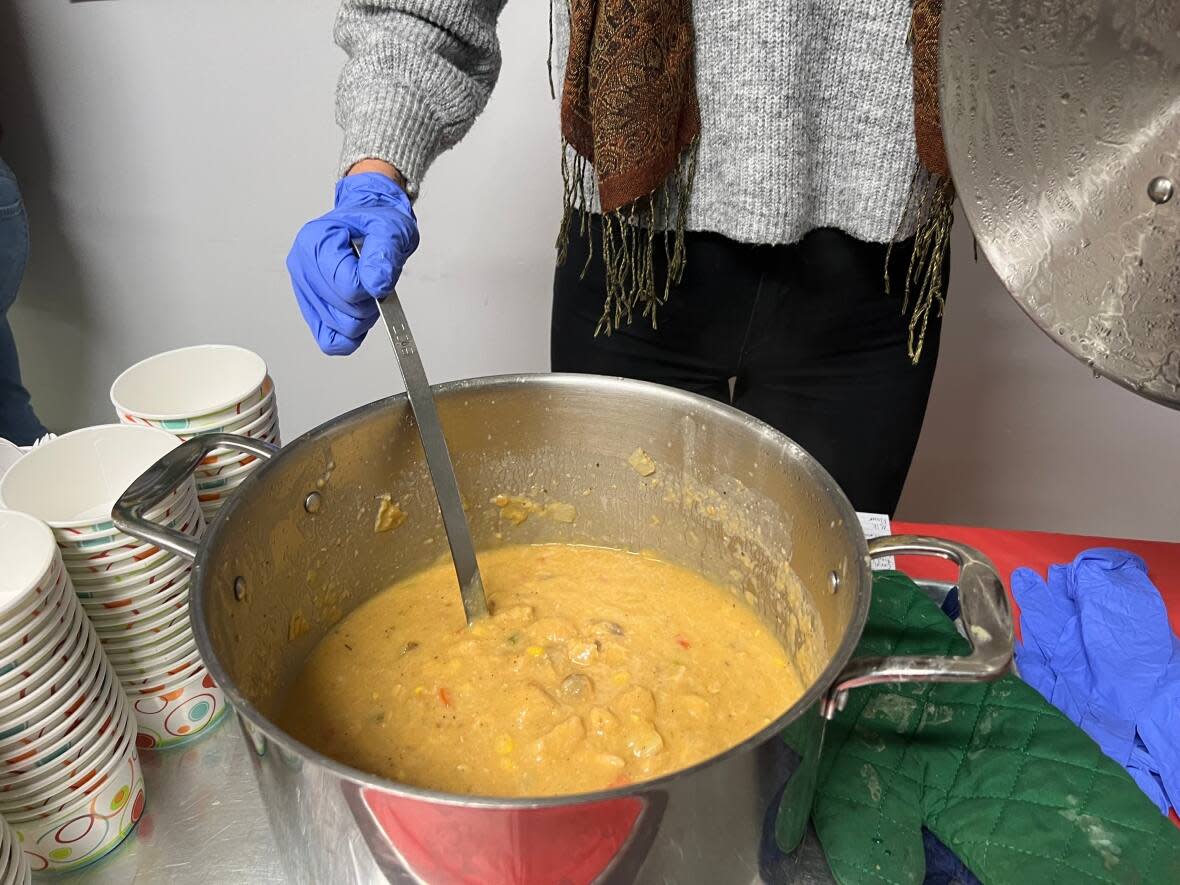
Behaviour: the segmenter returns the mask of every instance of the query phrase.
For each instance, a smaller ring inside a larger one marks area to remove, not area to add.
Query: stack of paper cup
[[[215,723],[225,710],[225,698],[209,676],[199,656],[189,621],[189,585],[191,564],[182,558],[117,530],[108,515],[125,489],[161,456],[180,444],[174,436],[152,427],[111,425],[78,430],[33,449],[0,480],[0,505],[29,513],[49,524],[77,596],[122,684],[138,720],[140,748],[169,746],[187,740]],[[150,520],[198,538],[205,527],[191,478],[145,515]]]
[[[203,433],[224,432],[280,444],[280,435],[274,387],[262,358],[246,349],[223,345],[201,345],[157,354],[127,369],[114,382],[109,393],[121,423],[158,427],[186,440]],[[234,491],[261,462],[254,456],[219,448],[206,457],[195,472],[198,496],[205,518],[209,522]]]
[[[20,847],[17,836],[11,828],[0,817],[0,885],[31,885],[31,868]]]
[[[79,605],[50,530],[37,519],[22,513],[0,510],[0,666],[0,812],[16,833],[20,849],[33,870],[68,870],[88,864],[115,848],[139,820],[144,804],[144,785],[136,748],[136,722],[113,668],[103,653],[96,634]]]

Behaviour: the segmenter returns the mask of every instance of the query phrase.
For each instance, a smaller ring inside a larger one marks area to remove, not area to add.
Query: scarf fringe
[[[685,234],[698,153],[698,140],[694,140],[681,154],[676,168],[666,181],[653,192],[626,206],[602,215],[602,253],[606,283],[603,311],[594,333],[608,335],[632,321],[636,312],[650,319],[653,328],[658,328],[658,308],[668,300],[672,287],[681,281],[687,262]],[[577,234],[588,242],[587,260],[580,273],[584,277],[594,256],[593,240],[590,234],[590,199],[588,181],[592,186],[593,164],[562,141],[563,216],[557,241],[558,265],[565,263],[576,214],[578,218]],[[656,279],[655,256],[661,242],[665,257],[666,273],[661,287]]]
[[[944,273],[954,218],[953,209],[955,190],[950,179],[933,176],[919,186],[920,169],[911,190],[910,207],[904,218],[909,218],[916,209],[914,243],[906,273],[903,296],[902,313],[909,311],[912,300],[907,345],[909,358],[914,366],[919,363],[931,315],[936,310],[940,318],[945,306]],[[890,268],[893,242],[886,251],[884,278],[886,295],[891,294]]]

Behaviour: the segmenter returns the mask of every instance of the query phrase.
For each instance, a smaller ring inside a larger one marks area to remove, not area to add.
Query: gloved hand
[[[393,291],[404,265],[419,243],[419,233],[410,201],[404,190],[386,175],[370,172],[343,177],[337,184],[334,210],[302,226],[286,261],[300,310],[322,352],[338,356],[354,352],[379,315],[375,301]],[[353,239],[363,240],[359,261],[352,248]]]

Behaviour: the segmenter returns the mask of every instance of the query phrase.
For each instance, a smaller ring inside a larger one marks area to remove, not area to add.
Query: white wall
[[[74,4],[59,0],[17,0],[0,6],[0,120],[6,131],[2,151],[22,180],[33,221],[33,259],[13,320],[35,404],[46,421],[58,429],[111,419],[106,390],[118,371],[146,354],[190,343],[222,340],[253,348],[266,357],[278,385],[285,436],[289,438],[342,411],[400,389],[388,344],[377,334],[350,360],[321,357],[298,316],[282,261],[299,223],[329,207],[339,137],[333,120],[333,89],[342,56],[330,39],[336,0],[115,0]],[[972,264],[969,234],[960,222],[942,358],[928,421],[901,511],[908,518],[1175,539],[1180,508],[1180,416],[1093,378],[1026,321],[985,266]],[[400,287],[432,379],[546,368],[552,247],[560,203],[556,108],[549,98],[545,72],[546,0],[512,0],[501,22],[504,74],[488,109],[467,140],[433,167],[419,209],[424,243]]]

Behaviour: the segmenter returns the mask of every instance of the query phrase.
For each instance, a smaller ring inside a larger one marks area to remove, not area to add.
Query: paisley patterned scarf
[[[606,334],[631,320],[637,311],[656,325],[658,307],[666,301],[685,268],[684,236],[701,124],[695,84],[692,0],[569,0],[570,42],[560,109],[563,146],[564,215],[558,242],[558,262],[563,262],[576,219],[580,235],[589,237],[588,181],[595,185],[603,220],[602,251],[608,290],[597,332]],[[938,31],[943,0],[915,0],[909,38],[914,60],[915,132],[921,164],[928,174],[915,176],[909,219],[916,219],[916,243],[905,285],[904,311],[912,300],[910,356],[917,363],[931,311],[942,306],[942,268],[948,248],[953,194],[942,139],[937,91]],[[653,260],[656,248],[664,248],[668,271],[663,281],[656,281]]]

